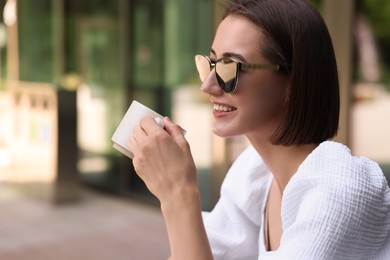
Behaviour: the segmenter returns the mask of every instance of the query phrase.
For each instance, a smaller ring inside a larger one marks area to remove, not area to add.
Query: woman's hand
[[[200,196],[198,188],[196,168],[190,150],[189,145],[183,135],[182,129],[167,118],[164,118],[164,129],[159,126],[152,117],[145,117],[140,122],[139,126],[134,128],[133,133],[133,138],[129,141],[129,145],[134,155],[133,164],[137,173],[144,182],[150,191],[160,200],[161,208],[167,228],[171,251],[171,255],[170,259],[185,259],[189,260],[212,259],[211,251],[205,231],[201,214]]]
[[[184,136],[181,128],[177,125],[167,118],[164,118],[164,129],[159,126],[152,117],[146,117],[140,120],[139,126],[134,128],[133,133],[133,138],[129,141],[129,145],[134,154],[133,164],[138,175],[143,180],[150,191],[159,199],[161,203],[167,202],[173,198],[176,198],[184,192],[197,190],[198,188],[196,169],[191,153],[189,145]]]

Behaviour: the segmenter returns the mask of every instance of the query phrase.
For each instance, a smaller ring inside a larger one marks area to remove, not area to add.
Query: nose
[[[220,95],[224,93],[218,84],[215,73],[215,68],[211,70],[211,71],[207,77],[203,82],[201,87],[201,91],[207,94],[214,95]]]

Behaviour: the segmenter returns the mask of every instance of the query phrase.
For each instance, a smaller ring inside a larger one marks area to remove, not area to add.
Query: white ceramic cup
[[[150,116],[155,118],[157,124],[164,128],[163,121],[163,116],[162,116],[144,105],[134,100],[131,104],[123,118],[118,126],[111,139],[113,142],[113,147],[125,155],[132,159],[134,156],[132,152],[128,146],[128,142],[132,136],[133,128],[139,124],[140,119],[146,116]]]

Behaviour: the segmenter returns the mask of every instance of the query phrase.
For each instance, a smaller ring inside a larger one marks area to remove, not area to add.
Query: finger
[[[152,117],[146,116],[148,117],[144,117],[141,119],[139,124],[141,128],[145,131],[146,135],[150,135],[152,133],[158,132],[162,130],[163,128],[160,126],[158,124],[154,118]]]
[[[170,118],[166,117],[164,117],[164,123],[165,127],[164,127],[167,132],[176,140],[180,140],[184,139],[185,141],[184,136],[183,129],[178,125],[171,121]]]
[[[131,137],[128,141],[128,145],[134,156],[134,157],[138,154],[140,150],[139,146],[137,142],[134,138],[135,137]]]
[[[138,125],[137,127],[136,125],[133,129],[132,135],[136,142],[138,143],[142,143],[147,137],[146,132]]]
[[[144,131],[138,126],[137,126],[133,128],[132,136],[131,137],[128,141],[128,145],[134,156],[135,157],[136,155],[137,153],[138,155],[141,149],[140,146],[147,137]]]

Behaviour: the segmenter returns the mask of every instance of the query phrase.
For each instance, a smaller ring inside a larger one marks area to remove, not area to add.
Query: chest
[[[278,249],[283,231],[282,227],[281,214],[281,208],[282,194],[279,189],[275,181],[273,181],[271,185],[269,193],[265,210],[264,225],[264,235],[266,247],[268,251],[273,251]]]

